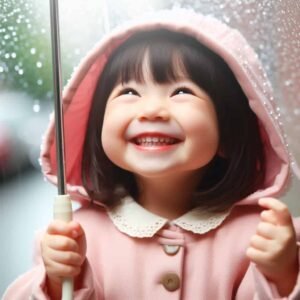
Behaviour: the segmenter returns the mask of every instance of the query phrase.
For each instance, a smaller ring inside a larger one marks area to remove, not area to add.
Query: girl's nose
[[[143,100],[140,107],[139,106],[138,119],[141,120],[151,120],[149,121],[156,120],[162,120],[166,121],[168,120],[170,116],[169,114],[169,110],[166,103],[162,100],[160,99],[156,99],[150,98],[152,99]]]

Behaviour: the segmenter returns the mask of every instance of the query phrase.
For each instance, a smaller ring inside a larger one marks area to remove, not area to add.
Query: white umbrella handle
[[[55,220],[59,220],[67,222],[70,222],[72,219],[72,205],[71,200],[69,195],[59,195],[55,197],[53,211]],[[63,279],[62,288],[62,300],[72,300],[73,298],[73,279],[71,278],[65,278]]]

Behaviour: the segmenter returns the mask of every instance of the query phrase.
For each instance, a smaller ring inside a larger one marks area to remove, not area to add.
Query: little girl
[[[84,60],[65,91],[64,105],[66,155],[66,168],[68,192],[83,205],[74,215],[74,220],[68,224],[60,221],[51,222],[41,239],[36,267],[18,279],[8,290],[3,299],[61,299],[61,277],[73,277],[75,282],[75,299],[142,300],[166,300],[170,299],[201,300],[300,299],[299,256],[296,233],[300,231],[300,226],[294,223],[286,206],[276,199],[286,187],[289,175],[289,157],[275,113],[270,87],[254,52],[239,33],[214,19],[183,10],[161,12],[113,31]],[[43,170],[50,181],[56,183],[56,164],[53,119],[46,136],[42,154]]]

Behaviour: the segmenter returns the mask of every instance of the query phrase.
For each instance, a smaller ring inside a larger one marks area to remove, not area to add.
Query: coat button
[[[161,282],[165,288],[165,289],[169,291],[173,291],[177,290],[180,286],[180,280],[177,274],[173,273],[168,273],[164,275]]]
[[[174,255],[178,253],[180,246],[176,245],[163,245],[164,251],[166,254],[170,255]]]

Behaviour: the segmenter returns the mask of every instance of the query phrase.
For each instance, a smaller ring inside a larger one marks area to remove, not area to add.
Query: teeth
[[[154,145],[171,144],[173,144],[177,141],[173,138],[165,137],[140,137],[142,138],[138,138],[135,140],[137,144],[141,145],[145,145],[149,146]]]

